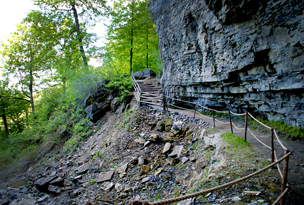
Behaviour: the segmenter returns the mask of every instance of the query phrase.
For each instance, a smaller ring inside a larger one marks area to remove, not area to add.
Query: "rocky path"
[[[290,192],[294,200],[299,201],[294,204],[304,201],[304,143],[298,140],[296,141],[285,140],[284,138],[280,138],[285,147],[293,152],[291,156],[289,161],[288,178],[288,182],[292,188]],[[264,146],[259,142],[249,133],[247,135],[247,140],[254,149],[260,153],[269,161],[271,161],[271,154],[269,149]],[[270,137],[270,133],[265,132],[265,130],[261,130],[261,126],[257,126],[257,129],[252,129],[254,134],[258,137],[261,141],[270,146],[271,141]],[[216,122],[216,130],[220,133],[232,132],[231,131],[230,125],[220,123]],[[277,153],[278,159],[284,155],[284,151],[280,145],[277,139],[274,139],[274,146]],[[170,112],[174,113],[178,113],[189,116],[193,116],[193,112],[183,110],[169,109]],[[200,115],[196,115],[196,118],[203,120],[213,125],[213,120],[207,117]],[[243,138],[244,136],[244,131],[233,128],[234,134]],[[239,127],[244,127],[244,123],[241,123],[237,121],[233,121]],[[228,119],[220,119],[224,122],[229,122]],[[282,170],[282,162],[280,166]],[[248,128],[253,128],[252,126]],[[154,108],[157,109],[157,107]]]
[[[94,134],[90,137],[80,146],[67,152],[63,152],[61,148],[52,151],[38,163],[28,168],[27,172],[12,177],[1,183],[0,188],[0,204],[128,204],[132,201],[139,200],[157,201],[184,195],[222,184],[253,172],[264,166],[267,161],[259,154],[249,149],[239,152],[228,145],[221,138],[222,129],[219,125],[214,129],[210,129],[211,125],[206,120],[190,117],[182,112],[165,115],[152,109],[140,108],[132,101],[129,111],[124,111],[124,106],[119,107],[116,113],[109,113],[93,126]],[[239,203],[259,204],[272,203],[280,193],[280,180],[275,169],[257,176],[236,185],[195,198],[195,204],[222,204]],[[190,204],[189,200],[180,204]]]

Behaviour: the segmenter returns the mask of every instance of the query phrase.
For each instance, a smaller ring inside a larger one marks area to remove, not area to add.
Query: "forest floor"
[[[232,181],[255,171],[270,163],[270,151],[259,143],[249,133],[247,138],[252,148],[248,147],[238,149],[227,143],[220,135],[231,131],[229,126],[217,123],[215,128],[211,128],[213,123],[207,118],[197,115],[195,119],[190,111],[170,110],[170,115],[149,108],[139,107],[132,101],[129,111],[124,111],[124,106],[119,107],[116,113],[108,113],[92,127],[94,134],[86,139],[80,146],[67,152],[62,151],[63,144],[54,148],[37,162],[24,167],[26,171],[20,168],[27,163],[20,163],[19,167],[10,167],[10,174],[6,174],[7,170],[0,169],[0,204],[128,204],[135,200],[147,200],[151,202],[181,196]],[[243,182],[218,191],[211,192],[195,199],[195,204],[249,204],[271,204],[279,196],[281,179],[276,168],[263,173]],[[302,204],[304,197],[304,153],[304,146],[302,142],[286,141],[282,139],[284,145],[294,153],[290,157],[288,181],[292,188],[287,197],[287,204]],[[253,132],[265,143],[269,145],[269,135],[261,130],[257,129]],[[275,147],[278,152],[278,159],[283,154],[276,140]],[[235,130],[235,134],[243,138],[243,133]],[[242,122],[235,124],[241,127]]]

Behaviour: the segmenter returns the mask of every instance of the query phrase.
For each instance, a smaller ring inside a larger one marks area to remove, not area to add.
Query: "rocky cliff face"
[[[165,95],[193,101],[218,109],[227,109],[237,112],[243,112],[247,110],[251,112],[258,112],[267,116],[269,120],[282,120],[291,125],[304,127],[304,29],[304,2],[300,0],[272,0],[268,1],[258,0],[190,0],[185,1],[177,0],[150,0],[149,9],[155,23],[159,39],[159,48],[163,66],[162,84]]]

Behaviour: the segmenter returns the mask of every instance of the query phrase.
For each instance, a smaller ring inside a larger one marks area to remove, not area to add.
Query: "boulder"
[[[156,74],[152,69],[148,68],[146,69],[142,72],[143,71],[136,72],[133,74],[136,79],[143,79],[151,77],[155,77],[156,75]]]
[[[36,180],[34,184],[38,190],[45,192],[48,191],[48,187],[50,182],[56,178],[58,177],[56,176],[51,176],[47,177],[43,177]]]

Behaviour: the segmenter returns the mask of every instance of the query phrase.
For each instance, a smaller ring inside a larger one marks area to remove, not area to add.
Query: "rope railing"
[[[233,132],[233,127],[238,130],[244,130],[244,139],[246,142],[247,134],[247,129],[253,137],[261,144],[267,148],[271,150],[272,160],[271,159],[272,165],[277,165],[278,170],[280,175],[282,179],[282,190],[280,198],[276,200],[275,204],[280,200],[284,201],[284,196],[287,192],[289,188],[286,188],[287,178],[288,156],[291,154],[281,141],[278,136],[276,130],[271,127],[266,125],[255,118],[252,114],[248,112],[244,113],[236,113],[229,111],[221,111],[209,108],[194,102],[187,101],[174,98],[163,95],[162,103],[164,112],[168,111],[168,105],[174,107],[178,109],[185,110],[192,112],[194,111],[194,118],[197,113],[205,118],[213,120],[213,127],[215,127],[216,122],[223,124],[230,124],[232,134]],[[247,122],[247,117],[248,113],[253,120],[257,122],[261,125],[271,130],[271,146],[269,146],[265,143],[260,140],[248,127]],[[226,184],[216,187],[196,193],[194,193],[198,195],[191,194],[173,199],[163,200],[165,201],[151,203],[151,205],[157,205],[171,203],[194,197],[220,188],[228,186],[230,186]],[[275,149],[274,150],[274,145],[273,141],[274,135],[280,145],[285,151],[285,155],[278,162],[277,157],[277,153]],[[245,116],[245,128],[237,127],[236,125],[231,119],[231,115],[230,114],[238,116]],[[196,105],[194,110],[186,108],[169,103],[166,99],[169,99],[189,104]],[[229,122],[224,122],[219,120],[215,118],[215,112],[220,113],[228,114],[229,118]],[[141,94],[141,90],[133,75],[132,71],[132,79],[134,83],[135,92],[137,92],[137,96],[134,96],[139,99],[138,102],[140,103]],[[197,111],[197,107],[207,110],[212,111],[212,118],[202,114],[201,112]],[[285,159],[287,158],[284,163],[283,174],[278,163]],[[251,177],[251,174],[245,177]],[[236,183],[240,181],[236,180],[237,182],[233,181]],[[149,202],[144,204],[150,204]],[[148,92],[144,92],[148,94]],[[153,99],[153,97],[149,97]]]
[[[284,150],[288,150],[283,144],[279,138],[275,129],[274,130],[274,131],[276,138],[281,146]]]
[[[244,130],[246,128],[244,127],[245,128],[240,128],[238,127],[232,122],[233,127],[239,130]]]
[[[197,111],[195,112],[202,116],[208,119],[214,119],[211,117],[209,117],[200,113],[200,112]]]
[[[239,179],[237,179],[231,182],[225,183],[227,184],[219,185],[219,186],[204,190],[191,194],[170,199],[168,199],[156,202],[151,202],[153,203],[146,202],[146,204],[151,205],[159,205],[168,204],[180,201],[191,198],[195,197],[211,192],[227,187],[243,181],[252,177],[265,171],[279,163],[285,159],[288,158],[291,153],[290,151],[289,153],[285,154],[282,158],[263,168],[253,173],[243,177]],[[132,202],[132,205],[138,204],[138,202]]]
[[[215,121],[220,123],[223,124],[230,124],[230,122],[223,122],[217,119],[215,119]]]
[[[255,139],[263,145],[268,148],[271,149],[271,147],[262,142],[262,141],[255,136],[249,128],[248,129],[248,130]]]
[[[279,164],[277,164],[277,168],[281,177],[282,179],[283,177],[283,175],[279,166]],[[278,159],[277,158],[277,154],[276,150],[274,151],[275,157],[276,162]]]
[[[240,113],[242,114],[235,113],[231,111],[229,112],[232,114],[238,116],[245,116],[247,114],[245,113]]]
[[[272,128],[266,125],[258,120],[254,117],[248,112],[248,113],[255,121],[259,123],[265,127],[269,129],[273,129]]]

